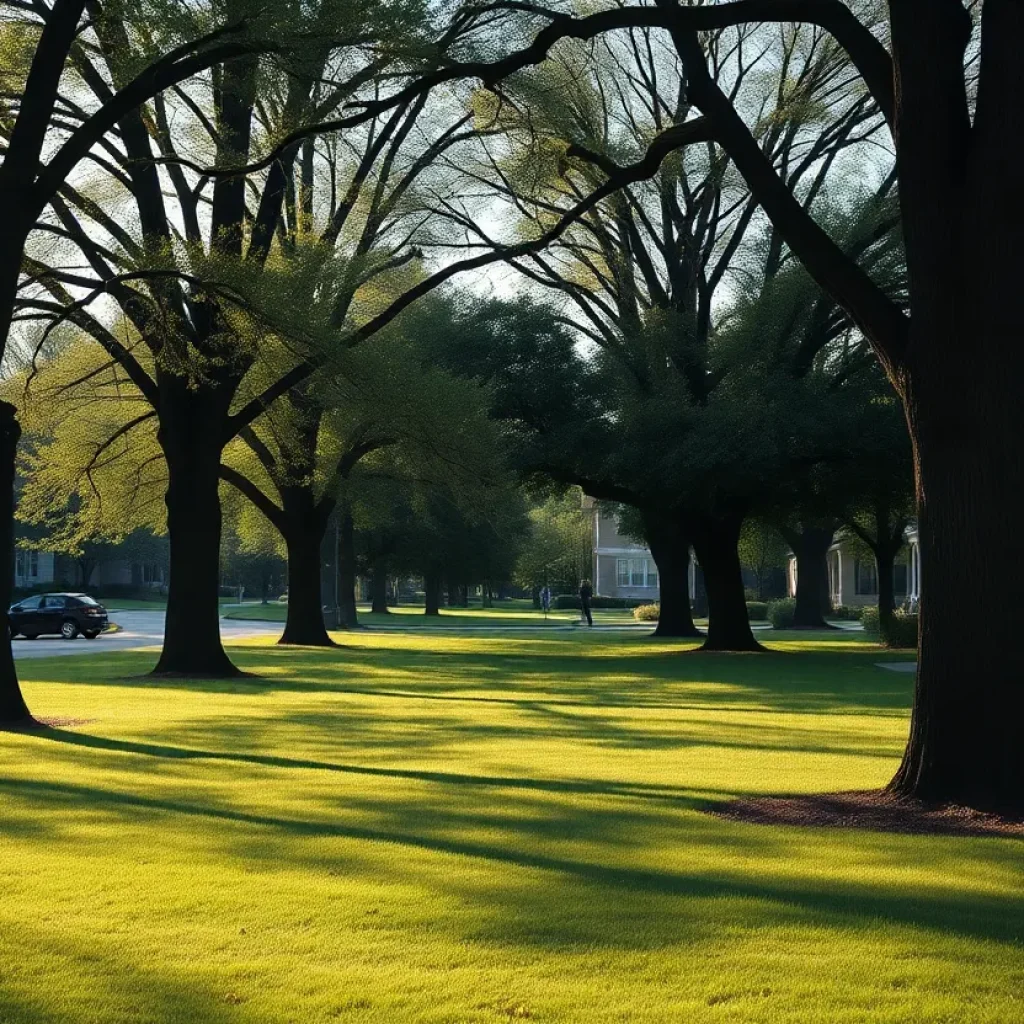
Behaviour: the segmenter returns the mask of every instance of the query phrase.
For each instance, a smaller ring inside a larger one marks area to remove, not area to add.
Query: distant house
[[[828,553],[827,560],[830,596],[832,607],[861,607],[878,603],[878,575],[875,560],[869,551],[850,534],[840,532]],[[907,603],[915,607],[919,599],[921,578],[918,532],[915,525],[905,531],[906,546],[894,565],[894,590],[897,604]],[[791,597],[796,594],[797,568],[795,557],[790,557],[788,571],[788,592]]]
[[[82,587],[81,572],[77,560],[69,556],[43,550],[31,549],[19,546],[16,550],[13,582],[16,589],[27,589],[52,584],[55,588]],[[97,563],[91,573],[88,585],[90,589],[101,589],[107,586],[133,587],[141,589],[158,588],[166,584],[166,572],[163,565],[156,563],[137,562],[126,559],[109,559]]]
[[[657,566],[649,549],[644,545],[625,537],[620,533],[615,518],[602,512],[599,505],[590,498],[584,498],[583,507],[592,513],[593,559],[592,580],[595,596],[634,599],[654,602],[660,600],[660,584]],[[695,564],[691,557],[689,587],[691,598],[695,591]]]

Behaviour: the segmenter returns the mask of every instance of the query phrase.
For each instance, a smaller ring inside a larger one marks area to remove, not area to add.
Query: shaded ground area
[[[664,1024],[671,1021],[776,1024],[1004,1024],[1020,1016],[1024,875],[1019,839],[752,824],[706,813],[709,804],[882,787],[895,770],[906,738],[912,678],[875,667],[888,656],[860,634],[777,635],[768,655],[710,656],[643,636],[550,631],[509,637],[374,633],[337,634],[344,648],[289,650],[254,640],[234,644],[230,654],[252,676],[228,680],[156,679],[143,675],[156,655],[141,650],[26,661],[19,667],[35,714],[66,724],[38,733],[0,733],[0,1020],[5,1024],[332,1024],[502,1024],[523,1019],[551,1024]]]
[[[1024,819],[984,813],[960,806],[927,803],[897,797],[883,791],[874,791],[808,795],[795,797],[764,797],[738,800],[714,809],[714,813],[731,820],[761,824],[868,829],[883,832],[918,834],[1015,837],[1024,839]]]

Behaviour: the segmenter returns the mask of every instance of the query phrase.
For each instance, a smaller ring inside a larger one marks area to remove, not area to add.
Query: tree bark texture
[[[380,564],[373,567],[370,578],[371,609],[374,614],[389,614],[387,601],[388,591],[386,566]]]
[[[1005,306],[1014,294],[1010,290],[1000,298],[990,294],[993,310],[978,306],[975,331],[930,337],[927,356],[907,389],[917,455],[920,560],[922,584],[917,678],[910,739],[902,765],[892,784],[895,791],[923,798],[1020,813],[1024,808],[1024,649],[1017,639],[1019,580],[1024,561],[1024,544],[1017,513],[1024,476],[1020,443],[1024,431],[1018,387],[1024,367],[1015,320]],[[989,353],[992,364],[964,366],[963,338]]]
[[[1022,5],[1001,0],[984,4],[976,113],[971,125],[962,64],[971,25],[963,5],[901,0],[890,5],[898,89],[897,158],[910,283],[911,327],[897,386],[903,399],[915,451],[922,586],[917,680],[909,745],[892,787],[901,794],[1019,813],[1024,812],[1024,648],[1019,641],[1019,572],[1024,563],[1024,536],[1017,512],[1024,482],[1024,404],[1019,393],[1024,364],[1017,290],[1024,271],[1024,195],[1020,190],[1021,140],[1024,129],[1024,67],[1018,46],[1024,34]]]
[[[13,405],[0,400],[0,615],[2,615],[3,637],[0,641],[0,726],[32,724],[33,720],[21,691],[13,658],[7,612],[12,600],[14,568],[15,463],[17,447],[21,432]]]
[[[427,573],[424,578],[425,602],[425,616],[439,616],[442,587],[442,581],[439,573]]]
[[[219,495],[219,467],[227,401],[215,389],[190,391],[184,379],[161,382],[161,420],[158,435],[167,463],[168,487],[165,497],[170,548],[170,573],[163,648],[154,673],[228,678],[240,674],[224,652],[219,633],[219,562],[222,519]]]
[[[831,604],[827,562],[828,552],[833,542],[835,529],[831,526],[820,526],[801,524],[800,528],[785,531],[784,536],[792,549],[797,563],[796,605],[792,629],[834,629],[824,618],[824,613],[831,608]]]
[[[334,646],[326,630],[323,610],[324,600],[321,564],[325,536],[333,506],[333,500],[318,501],[312,487],[307,484],[279,487],[282,501],[281,531],[286,544],[288,573],[288,606],[284,632],[278,642],[283,645]]]
[[[352,629],[358,626],[358,620],[356,596],[356,566],[354,528],[351,512],[346,507],[340,513],[337,560],[339,577],[339,611],[341,628]]]
[[[687,529],[703,571],[709,606],[709,628],[701,651],[762,651],[751,630],[746,604],[738,547],[739,537],[744,517],[740,512],[731,511],[713,515],[707,514],[689,517]]]
[[[325,524],[316,519],[305,528],[289,529],[285,536],[287,551],[288,589],[288,602],[285,629],[278,643],[284,645],[335,646],[325,628],[321,587],[321,548]]]
[[[660,596],[660,613],[658,623],[653,635],[660,638],[695,638],[704,636],[694,624],[689,591],[690,543],[682,528],[682,517],[678,515],[666,515],[658,510],[641,510],[644,535],[658,569]]]

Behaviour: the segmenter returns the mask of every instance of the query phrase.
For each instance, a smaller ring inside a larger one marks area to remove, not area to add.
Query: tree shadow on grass
[[[744,921],[747,927],[795,920],[808,925],[826,924],[831,928],[860,928],[882,921],[990,941],[1018,943],[1024,926],[1024,893],[920,889],[910,893],[896,883],[889,887],[828,877],[786,879],[714,872],[691,873],[604,864],[444,835],[433,835],[395,828],[376,828],[338,822],[289,818],[71,784],[48,781],[0,778],[0,791],[21,799],[59,804],[65,811],[106,809],[134,819],[140,813],[167,814],[218,821],[248,829],[265,829],[295,838],[332,837],[371,843],[385,843],[412,849],[481,860],[510,868],[553,873],[567,880],[600,887],[624,898],[628,893],[706,900],[738,899],[752,902]],[[614,930],[608,930],[604,944],[617,946]]]
[[[706,805],[707,800],[694,798],[692,789],[669,785],[578,779],[536,779],[519,776],[495,776],[346,764],[309,759],[197,749],[172,745],[135,742],[59,730],[47,730],[37,734],[39,738],[74,746],[177,760],[223,761],[266,767],[334,772],[351,775],[476,787],[532,790],[545,792],[615,796],[672,802],[683,806],[696,807]]]
[[[392,646],[350,647],[332,651],[241,646],[231,652],[253,675],[247,677],[217,680],[113,674],[108,656],[103,667],[87,657],[61,668],[74,670],[76,683],[253,695],[277,692],[375,692],[381,695],[499,702],[517,699],[513,694],[550,704],[577,702],[598,706],[661,707],[683,709],[678,698],[693,695],[701,706],[759,704],[772,711],[879,712],[901,715],[909,708],[912,681],[877,670],[873,662],[878,652],[846,652],[826,655],[807,650],[778,660],[694,654],[681,663],[676,654],[654,651],[631,639],[596,645],[545,639],[541,648],[536,641],[502,641],[497,650],[475,641],[460,649],[423,650]],[[480,688],[512,690],[509,697],[479,694]],[[373,686],[377,677],[392,680],[386,690]],[[30,666],[27,678],[53,669]],[[393,684],[396,677],[412,684],[399,690]]]
[[[176,980],[157,973],[137,961],[132,963],[122,944],[105,950],[94,935],[77,941],[63,928],[48,930],[32,926],[31,922],[5,920],[5,939],[16,944],[20,960],[30,963],[39,956],[45,961],[58,960],[66,974],[61,981],[74,980],[70,996],[59,988],[22,995],[0,986],[0,1022],[11,1024],[68,1024],[76,1019],[70,1014],[76,1008],[93,1020],[100,1020],[112,1007],[136,1006],[138,1019],[158,1020],[166,1024],[227,1024],[238,1020],[238,1016],[224,1000],[230,993],[202,991],[194,975]],[[102,990],[89,999],[88,986],[100,982]],[[229,1001],[235,1004],[246,1001],[243,996],[232,996]],[[84,988],[87,1006],[78,1003]],[[126,1019],[121,1012],[117,1019]]]

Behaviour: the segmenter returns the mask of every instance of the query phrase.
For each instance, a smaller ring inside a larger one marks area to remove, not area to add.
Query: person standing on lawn
[[[590,581],[586,579],[582,581],[579,592],[581,604],[582,612],[587,622],[588,626],[593,627],[593,621],[591,609],[591,603],[593,595],[593,591]]]
[[[545,585],[542,589],[540,595],[541,606],[545,617],[551,609],[551,591],[549,586]]]

